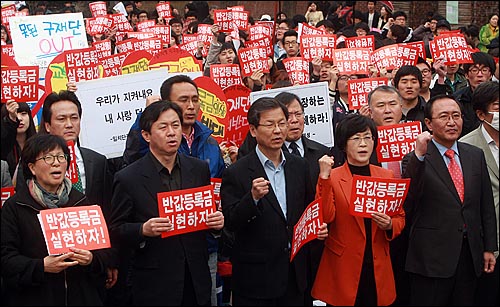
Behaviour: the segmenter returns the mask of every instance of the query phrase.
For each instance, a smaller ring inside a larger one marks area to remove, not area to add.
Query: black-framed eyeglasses
[[[46,164],[51,165],[55,162],[56,158],[58,162],[61,163],[67,162],[68,155],[66,154],[60,154],[58,155],[47,155],[34,160],[36,161],[41,160],[43,159]]]
[[[482,73],[483,74],[487,74],[491,72],[490,68],[488,67],[484,67],[480,69],[481,68],[476,67],[472,67],[469,69],[469,73],[476,74],[478,74],[480,70]]]
[[[421,71],[422,75],[426,75],[430,73],[432,71],[429,69],[424,69],[422,70]]]

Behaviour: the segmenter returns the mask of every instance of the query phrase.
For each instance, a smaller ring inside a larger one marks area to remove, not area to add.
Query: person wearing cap
[[[260,18],[260,21],[270,21],[272,20],[271,16],[267,14],[263,14]]]
[[[324,19],[323,12],[317,10],[317,6],[316,2],[310,1],[308,5],[308,8],[305,14],[305,17],[309,25],[314,26],[320,21]]]

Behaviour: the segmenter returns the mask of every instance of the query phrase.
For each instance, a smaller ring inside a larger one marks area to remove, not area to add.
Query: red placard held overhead
[[[379,86],[384,85],[388,85],[388,79],[383,77],[378,78],[368,78],[349,80],[347,81],[348,91],[349,109],[352,110],[358,109],[365,105],[368,105],[368,95],[371,91]]]
[[[416,139],[418,135],[422,132],[421,121],[414,121],[416,122],[411,122],[386,126],[377,126],[378,133],[377,152],[378,161],[380,162],[401,161],[405,155],[409,153],[415,149]]]

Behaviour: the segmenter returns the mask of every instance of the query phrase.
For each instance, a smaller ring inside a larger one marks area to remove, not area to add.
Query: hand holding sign
[[[392,229],[392,218],[389,216],[383,213],[375,212],[371,213],[371,214],[373,222],[375,222],[380,229],[384,230],[388,230]]]
[[[144,236],[151,237],[155,237],[161,235],[162,232],[165,232],[173,230],[173,225],[168,217],[163,218],[159,217],[157,218],[152,218],[145,222],[142,227],[142,233]]]
[[[73,252],[73,256],[69,258],[70,260],[77,261],[79,265],[84,266],[90,265],[93,259],[93,254],[88,250],[80,249],[72,247],[69,249]]]
[[[219,230],[223,228],[224,224],[224,217],[221,211],[216,211],[212,213],[207,215],[207,221],[206,223],[208,227],[212,229]]]
[[[44,272],[51,273],[59,273],[69,267],[74,266],[79,264],[78,261],[66,261],[66,259],[70,259],[75,254],[72,252],[64,254],[63,254],[59,256],[50,255],[45,257],[44,260]]]

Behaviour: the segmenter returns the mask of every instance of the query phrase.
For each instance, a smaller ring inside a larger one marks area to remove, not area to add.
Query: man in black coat
[[[301,158],[282,150],[288,128],[288,109],[274,98],[263,97],[254,102],[248,112],[248,119],[251,135],[256,138],[257,145],[251,152],[227,168],[223,176],[221,188],[221,202],[228,230],[234,232],[235,238],[231,259],[233,266],[232,277],[233,305],[246,306],[250,305],[269,306],[299,306],[304,304],[304,295],[307,285],[307,247],[300,251],[291,263],[290,254],[293,229],[306,207],[314,198],[314,191],[311,181],[307,162]],[[318,238],[324,238],[327,234],[326,223],[320,227]]]
[[[149,144],[150,151],[145,156],[116,173],[113,187],[112,210],[110,231],[113,239],[119,244],[119,248],[132,248],[134,256],[131,269],[131,296],[133,305],[193,306],[210,306],[211,288],[211,280],[208,262],[206,231],[199,231],[181,234],[161,239],[161,233],[174,229],[174,220],[159,217],[157,193],[210,185],[210,174],[208,162],[178,153],[182,138],[182,110],[177,104],[165,101],[157,101],[148,106],[142,114],[140,121],[141,134]],[[207,215],[206,224],[210,229],[219,230],[224,226],[224,218],[220,210]]]

